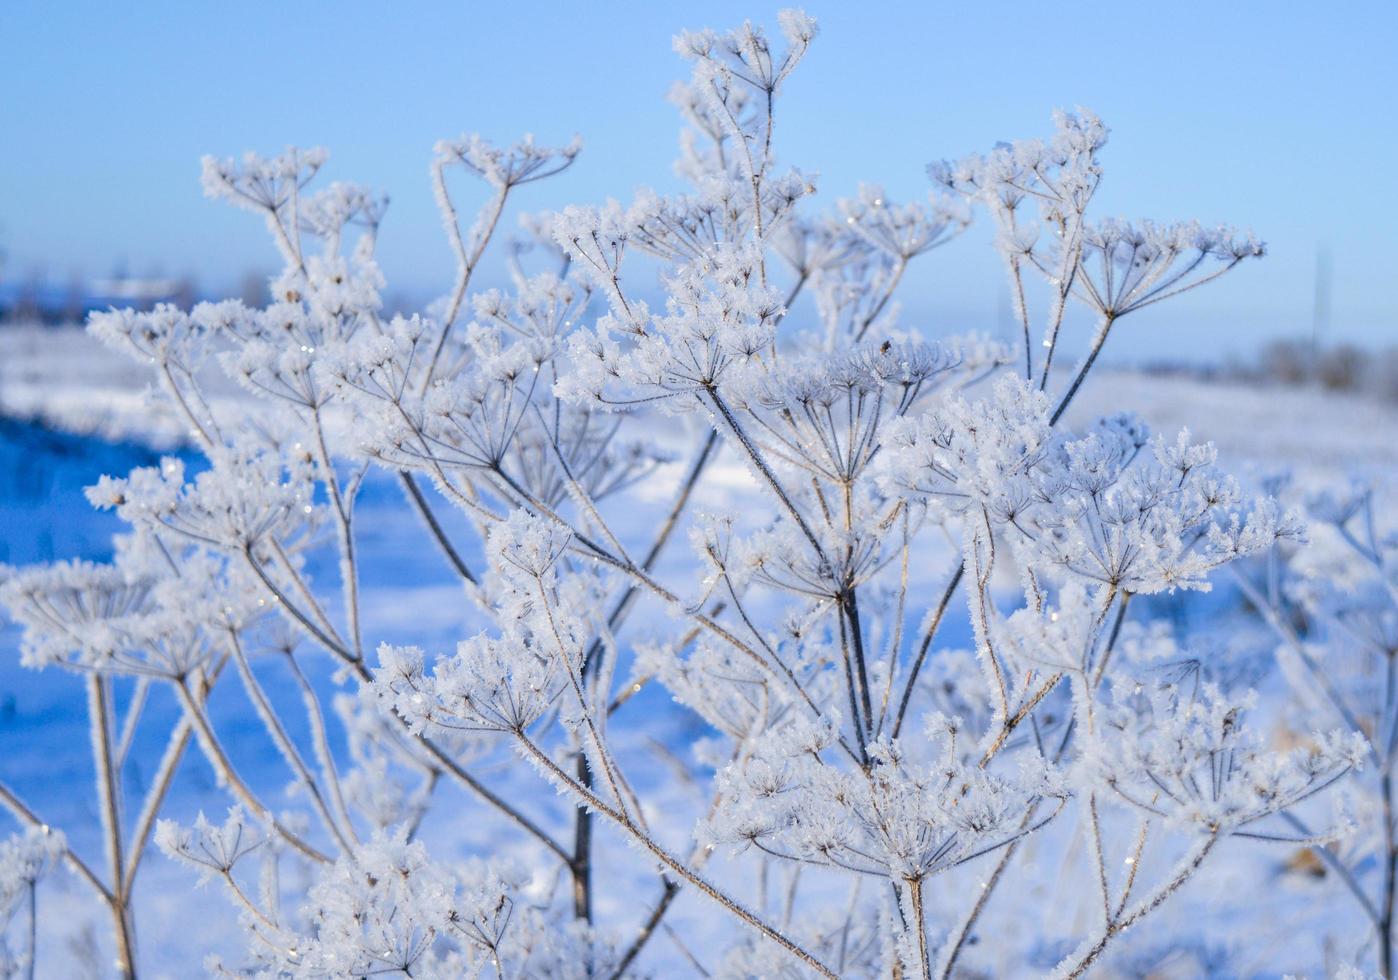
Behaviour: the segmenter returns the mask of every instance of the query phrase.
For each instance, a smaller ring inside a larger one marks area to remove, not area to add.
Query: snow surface
[[[158,452],[179,451],[182,427],[167,413],[151,413],[140,368],[103,350],[78,329],[0,328],[0,561],[18,564],[69,557],[105,559],[119,521],[89,509],[80,490],[101,475],[152,463]],[[1308,484],[1323,483],[1356,469],[1390,482],[1398,472],[1398,407],[1327,393],[1105,371],[1095,374],[1074,406],[1070,423],[1130,405],[1161,433],[1189,426],[1196,436],[1217,442],[1221,461],[1241,475],[1261,476],[1289,466]],[[18,630],[0,625],[0,775],[95,863],[100,856],[81,683],[69,674],[27,671],[18,665]],[[369,483],[359,504],[367,637],[441,652],[474,629],[467,603],[432,543],[403,505],[396,484],[381,475]],[[1191,893],[1168,914],[1192,917],[1202,941],[1228,944],[1228,905],[1209,901],[1268,876],[1275,886],[1264,892],[1277,909],[1262,940],[1250,939],[1259,973],[1302,968],[1322,962],[1326,918],[1350,913],[1335,891],[1323,892],[1336,902],[1327,913],[1294,898],[1315,886],[1279,871],[1276,851],[1208,866]],[[139,955],[150,977],[190,977],[207,952],[220,952],[236,963],[241,941],[217,889],[192,890],[188,873],[152,851],[137,885]],[[683,755],[706,733],[700,723],[648,688],[626,710],[646,714],[648,725],[624,736],[622,755],[671,840],[682,842],[704,802],[665,774],[665,751]],[[42,916],[41,964],[69,976],[106,975],[108,925],[76,877],[58,873],[45,883],[40,903],[61,905],[65,914]],[[430,849],[444,855],[528,853],[531,846],[507,832],[471,799],[446,788],[423,832]],[[212,701],[213,718],[256,788],[274,795],[288,780],[277,753],[255,724],[235,684],[221,687]],[[489,782],[559,833],[566,832],[569,809],[527,769],[502,756],[477,767]],[[602,916],[639,923],[659,892],[654,873],[617,838],[603,831],[601,863],[626,863],[635,887],[600,892]],[[201,808],[215,818],[227,805],[204,760],[191,753],[182,767],[167,810],[185,822]],[[753,489],[744,469],[725,455],[707,474],[692,509],[743,513]],[[694,897],[683,895],[669,921],[700,949],[706,932],[727,927],[697,913]],[[952,564],[951,550],[918,556],[914,582],[924,595],[939,590]],[[144,745],[157,752],[178,711],[173,701],[154,695]],[[669,501],[670,485],[657,480],[646,506],[631,512],[627,531],[645,532]],[[1050,902],[1045,934],[1070,930],[1077,904]],[[1072,842],[1032,839],[1024,857],[1047,863]],[[663,975],[675,947],[656,941],[647,952],[649,967]],[[662,581],[682,567],[684,544],[678,538],[658,570]],[[295,701],[291,684],[277,684],[276,665],[265,666],[274,700]],[[335,685],[328,664],[314,680],[323,690]],[[948,909],[964,904],[961,892],[939,898]],[[137,763],[130,787],[139,791],[142,773]],[[943,643],[966,642],[954,629]],[[227,386],[220,397],[244,399]],[[437,508],[451,528],[449,507]]]

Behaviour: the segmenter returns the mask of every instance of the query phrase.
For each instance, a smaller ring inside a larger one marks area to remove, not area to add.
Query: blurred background
[[[470,131],[506,143],[529,131],[549,145],[582,135],[586,149],[572,171],[518,195],[516,207],[530,211],[630,197],[638,186],[675,190],[678,116],[664,97],[671,82],[689,73],[669,42],[679,29],[729,25],[748,17],[775,30],[776,3],[364,4],[7,3],[0,7],[3,154],[0,163],[0,307],[7,319],[77,320],[88,308],[233,296],[258,299],[277,259],[259,222],[200,195],[198,158],[320,144],[332,152],[322,180],[352,180],[389,193],[392,202],[379,244],[390,309],[419,309],[448,289],[453,268],[430,192],[427,170],[434,140]],[[1398,149],[1398,5],[1376,1],[1339,4],[810,4],[823,32],[784,92],[776,135],[782,162],[818,174],[821,207],[854,193],[860,181],[880,182],[895,201],[927,194],[926,163],[986,149],[997,141],[1050,133],[1051,110],[1085,105],[1113,127],[1096,214],[1233,223],[1267,240],[1271,255],[1220,284],[1134,318],[1108,352],[1117,363],[1271,373],[1348,384],[1379,370],[1362,354],[1398,343],[1398,291],[1391,286],[1398,231],[1389,174]],[[928,259],[905,289],[903,322],[932,334],[973,329],[1009,333],[1009,302],[986,220],[971,233]],[[498,255],[477,280],[482,289],[505,275]],[[1397,398],[1398,381],[1367,380]]]
[[[582,136],[584,152],[565,174],[512,193],[508,231],[519,213],[630,198],[639,186],[675,192],[680,120],[665,93],[690,70],[669,43],[682,28],[731,27],[747,17],[775,32],[778,3],[344,3],[0,2],[0,567],[71,558],[109,561],[120,521],[87,505],[82,490],[103,475],[156,464],[168,452],[200,468],[181,420],[150,409],[145,367],[104,351],[79,328],[88,310],[234,297],[261,304],[279,260],[260,219],[201,195],[200,158],[321,144],[332,154],[317,184],[353,180],[391,195],[378,246],[388,312],[420,311],[449,290],[455,271],[427,176],[435,141],[470,131],[506,145],[530,131],[547,146]],[[1253,483],[1288,468],[1313,482],[1357,470],[1398,475],[1398,218],[1390,185],[1398,146],[1398,5],[1391,0],[1337,3],[1014,4],[810,0],[823,32],[782,93],[775,137],[781,162],[817,176],[819,209],[873,181],[895,202],[926,197],[928,162],[987,150],[1000,140],[1050,135],[1054,108],[1090,107],[1112,127],[1095,215],[1236,224],[1267,241],[1270,253],[1205,288],[1133,315],[1116,330],[1069,423],[1132,406],[1163,434],[1189,426]],[[81,786],[90,776],[85,715],[71,676],[19,667],[20,629],[0,618],[0,775],[93,854],[102,848]],[[458,585],[382,473],[363,496],[360,545],[383,575],[369,635],[394,636],[440,651],[460,636]],[[1014,339],[1009,296],[984,214],[968,233],[918,261],[901,288],[901,325],[935,336],[979,331]],[[190,895],[178,868],[155,861],[141,901],[154,908],[141,939],[166,976],[181,976],[209,947],[238,950],[236,938],[188,925],[223,902],[211,889]],[[106,927],[78,914],[46,923],[45,950],[68,944],[76,962],[96,961]],[[182,816],[224,799],[207,768],[185,766],[173,796]],[[238,748],[268,787],[284,777],[272,745],[250,738]],[[1279,943],[1321,944],[1311,909],[1306,922],[1270,921]],[[504,249],[493,247],[471,286],[480,291],[505,282]],[[452,189],[462,214],[474,214],[488,190],[463,178]],[[1070,365],[1091,332],[1084,321],[1069,322],[1060,362]],[[218,723],[241,735],[247,716],[240,701],[214,707]],[[704,509],[733,507],[728,485],[717,481]],[[814,314],[803,296],[789,323]]]

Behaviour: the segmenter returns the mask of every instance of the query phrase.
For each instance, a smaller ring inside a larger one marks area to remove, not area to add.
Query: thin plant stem
[[[471,585],[478,585],[478,580],[463,560],[445,532],[417,483],[416,477],[408,471],[400,471],[398,476],[408,498],[421,517],[425,525],[453,568],[462,579]]]
[[[626,816],[569,776],[529,738],[521,732],[516,736],[525,752],[557,785],[569,789],[596,812],[601,813],[623,830],[638,844],[704,895],[734,916],[774,942],[822,976],[838,980],[837,975],[818,959],[789,937],[710,882],[664,848],[650,835]]]
[[[134,978],[136,974],[136,961],[134,928],[129,912],[129,897],[123,886],[124,865],[120,799],[119,774],[114,767],[111,726],[108,710],[108,681],[100,675],[92,674],[87,678],[89,721],[92,733],[101,818],[104,835],[111,882],[109,904],[116,950],[116,969],[123,978]]]
[[[195,700],[185,682],[177,681],[173,685],[198,738],[200,745],[218,777],[249,811],[263,820],[298,851],[316,863],[331,863],[328,857],[277,820],[237,773],[212,727],[202,705]]]

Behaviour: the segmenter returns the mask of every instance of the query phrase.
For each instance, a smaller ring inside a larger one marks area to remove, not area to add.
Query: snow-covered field
[[[180,451],[180,428],[171,417],[150,413],[139,372],[104,351],[77,329],[0,329],[0,560],[18,564],[62,558],[108,559],[117,520],[89,509],[80,491],[100,475],[154,462],[158,451]],[[1289,467],[1313,487],[1357,470],[1390,482],[1398,471],[1398,408],[1309,390],[1249,387],[1103,370],[1085,390],[1069,421],[1083,421],[1123,404],[1135,406],[1158,432],[1186,427],[1217,444],[1229,468],[1257,479]],[[0,633],[0,775],[48,821],[66,829],[78,850],[98,861],[100,853],[81,683],[60,671],[31,672],[18,666],[18,630],[7,624]],[[360,546],[365,557],[365,637],[444,651],[474,628],[460,588],[423,530],[402,506],[396,483],[376,475],[361,499]],[[1258,973],[1320,965],[1332,940],[1328,927],[1350,914],[1341,903],[1324,912],[1309,901],[1341,902],[1334,887],[1282,869],[1287,853],[1266,850],[1255,859],[1214,865],[1170,913],[1174,922],[1200,916],[1194,930],[1201,941],[1229,945],[1228,893],[1266,878],[1262,901],[1277,908],[1247,945]],[[214,889],[188,890],[188,874],[154,853],[137,888],[141,958],[153,977],[190,977],[201,955],[212,950],[236,959],[239,948],[223,899]],[[107,922],[72,875],[58,875],[45,885],[42,902],[62,903],[65,914],[44,916],[40,936],[48,970],[61,966],[67,976],[104,975],[109,943]],[[626,710],[649,713],[646,731],[622,741],[622,751],[650,792],[660,790],[668,753],[683,754],[706,730],[695,718],[648,689]],[[473,801],[446,790],[424,832],[428,845],[448,856],[528,851]],[[212,715],[257,788],[275,796],[283,781],[276,751],[251,721],[239,693],[224,689],[213,701]],[[480,769],[494,787],[564,834],[569,809],[526,770],[490,760]],[[612,890],[599,898],[603,911],[621,921],[640,921],[654,899],[654,878],[620,841],[604,834],[602,860],[636,865],[634,891]],[[202,808],[220,814],[225,798],[202,759],[191,756],[181,768],[167,809],[185,821]],[[747,475],[731,458],[722,458],[703,483],[696,509],[742,512],[752,490]],[[671,782],[670,796],[655,798],[656,818],[683,835],[701,803]],[[951,566],[949,553],[922,555],[912,571],[916,590],[931,594]],[[699,916],[685,895],[670,921],[695,947],[715,925]],[[149,712],[149,750],[154,752],[177,715],[176,705],[156,699]],[[656,512],[630,514],[636,530],[654,523],[670,492],[662,483],[650,497]],[[675,960],[677,946],[656,942],[647,963],[662,976]],[[1065,903],[1048,917],[1071,927],[1076,905]],[[1028,860],[1051,860],[1052,848],[1028,847]],[[294,691],[272,684],[274,701],[295,701]],[[948,635],[946,642],[966,642],[965,626]],[[328,666],[315,681],[324,688],[333,684]],[[245,396],[226,390],[230,403]]]

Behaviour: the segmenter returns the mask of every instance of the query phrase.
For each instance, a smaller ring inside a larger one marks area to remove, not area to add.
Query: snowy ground
[[[16,564],[70,557],[107,558],[116,520],[88,509],[80,489],[105,472],[122,472],[180,444],[181,428],[171,417],[151,417],[141,392],[148,381],[138,368],[104,353],[80,331],[3,328],[0,332],[0,561]],[[1104,371],[1085,388],[1071,415],[1078,421],[1127,405],[1138,410],[1158,432],[1186,427],[1219,445],[1221,461],[1240,475],[1260,476],[1287,465],[1312,485],[1357,469],[1390,480],[1398,471],[1398,407],[1312,391],[1222,384]],[[64,674],[27,672],[18,666],[16,629],[0,626],[0,776],[27,798],[45,819],[68,830],[78,849],[96,860],[100,856],[81,685]],[[362,499],[360,548],[365,558],[366,637],[445,650],[470,628],[467,605],[447,568],[386,477],[371,484]],[[223,898],[214,889],[190,892],[186,873],[154,854],[138,886],[139,953],[151,976],[191,976],[205,951],[237,952]],[[1313,911],[1297,920],[1296,903],[1282,900],[1308,884],[1279,875],[1276,856],[1219,866],[1197,885],[1194,908],[1212,909],[1209,899],[1269,876],[1279,911],[1256,963],[1264,976],[1281,964],[1318,964],[1325,938]],[[40,941],[48,968],[61,963],[71,976],[105,975],[107,928],[75,878],[58,874],[42,899],[72,912],[46,918]],[[424,832],[430,847],[452,855],[517,848],[471,802],[448,791]],[[229,685],[214,698],[213,716],[257,786],[272,793],[285,782],[276,752],[250,723],[241,694]],[[562,833],[568,810],[526,770],[490,758],[480,770],[498,787]],[[617,839],[604,838],[604,860],[636,866],[636,887],[602,895],[602,913],[640,920],[658,891],[654,877]],[[680,753],[704,731],[658,693],[646,692],[628,710],[648,719],[647,734]],[[183,767],[169,809],[185,820],[200,808],[220,814],[225,800],[202,760],[191,757]],[[725,457],[709,472],[696,508],[741,510],[749,485],[742,469]],[[699,804],[680,787],[656,803],[667,824],[683,836]],[[923,555],[915,579],[931,595],[950,569],[950,555]],[[660,783],[656,750],[639,734],[627,742],[646,792],[647,771]],[[150,745],[158,747],[175,713],[174,704],[157,700],[148,719]],[[629,515],[636,531],[651,526],[669,496],[659,485],[644,510]],[[659,576],[676,582],[684,543],[677,539]],[[682,931],[700,920],[684,897],[672,919]],[[1226,904],[1213,909],[1210,936],[1227,935]],[[659,970],[675,950],[658,942],[652,968]],[[945,900],[959,906],[965,897],[952,893]]]
[[[1140,413],[1159,432],[1189,427],[1197,436],[1215,441],[1224,456],[1247,461],[1270,460],[1315,471],[1353,468],[1384,470],[1398,466],[1398,439],[1392,438],[1398,418],[1398,405],[1357,396],[1312,389],[1209,381],[1173,376],[1151,376],[1104,367],[1097,370],[1069,413],[1069,421],[1080,421],[1125,405]],[[7,326],[0,330],[0,415],[40,419],[63,431],[97,434],[108,440],[135,439],[147,445],[168,446],[182,438],[183,428],[171,415],[159,412],[153,417],[143,393],[152,379],[141,366],[100,349],[80,327],[38,328]],[[231,400],[243,395],[226,381],[220,393]]]

